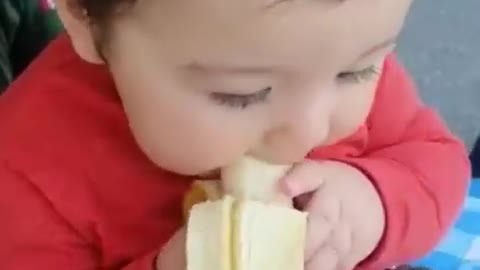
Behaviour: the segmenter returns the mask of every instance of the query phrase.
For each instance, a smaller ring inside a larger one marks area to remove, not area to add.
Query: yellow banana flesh
[[[291,201],[279,192],[277,186],[277,180],[286,173],[290,167],[269,164],[249,157],[245,158],[222,170],[222,180],[207,183],[203,181],[194,183],[192,190],[185,198],[184,211],[187,218],[187,242],[186,246],[187,270],[263,270],[267,269],[284,270],[303,270],[305,237],[307,214],[291,208]]]

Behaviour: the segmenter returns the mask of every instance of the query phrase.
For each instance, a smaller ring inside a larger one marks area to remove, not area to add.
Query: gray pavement
[[[406,24],[406,28],[400,41],[398,51],[400,57],[413,75],[418,85],[422,96],[426,102],[439,110],[452,129],[463,138],[468,146],[472,144],[476,136],[480,134],[480,0],[416,0]]]

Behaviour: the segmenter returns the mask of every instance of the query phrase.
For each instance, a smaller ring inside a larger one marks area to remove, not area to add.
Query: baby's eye
[[[253,105],[261,103],[266,102],[269,95],[272,90],[272,87],[267,87],[263,89],[254,93],[248,94],[235,94],[216,92],[210,94],[209,97],[214,101],[220,105],[227,106],[234,108],[244,109],[251,105]]]
[[[354,83],[359,83],[363,81],[368,81],[374,78],[378,75],[380,71],[379,70],[376,66],[372,65],[364,69],[355,71],[348,71],[337,74],[337,79],[341,81],[341,82]]]

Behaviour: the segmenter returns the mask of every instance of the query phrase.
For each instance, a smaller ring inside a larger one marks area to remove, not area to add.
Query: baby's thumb
[[[163,248],[157,258],[156,265],[157,270],[186,270],[186,230],[187,229],[183,228],[178,231],[172,237]]]
[[[311,193],[318,189],[322,186],[324,182],[323,171],[324,170],[321,162],[307,160],[291,169],[287,175],[280,180],[280,185],[284,193],[293,198],[297,197],[303,194]]]

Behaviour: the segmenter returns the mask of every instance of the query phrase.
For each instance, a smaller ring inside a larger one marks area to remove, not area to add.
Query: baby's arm
[[[433,248],[453,223],[463,203],[469,180],[469,165],[463,145],[452,136],[438,117],[421,103],[411,80],[398,62],[391,56],[386,60],[384,72],[377,91],[377,96],[365,130],[368,134],[364,154],[357,158],[338,157],[339,160],[359,168],[369,177],[376,187],[382,198],[386,213],[386,227],[383,239],[376,251],[358,269],[377,269],[401,262],[406,262],[423,255]],[[310,156],[315,159],[316,152]]]
[[[0,161],[0,270],[23,270],[27,269],[46,270],[95,270],[100,269],[111,270],[102,263],[102,254],[93,244],[93,240],[70,224],[55,208],[53,204],[44,195],[40,189],[33,184],[29,177],[6,162]],[[115,270],[155,270],[155,260],[160,250],[152,250],[130,262],[125,266],[121,268],[116,267]],[[185,270],[171,267],[173,265],[181,266],[181,264],[172,264],[171,251],[163,257],[168,268],[158,270]]]

